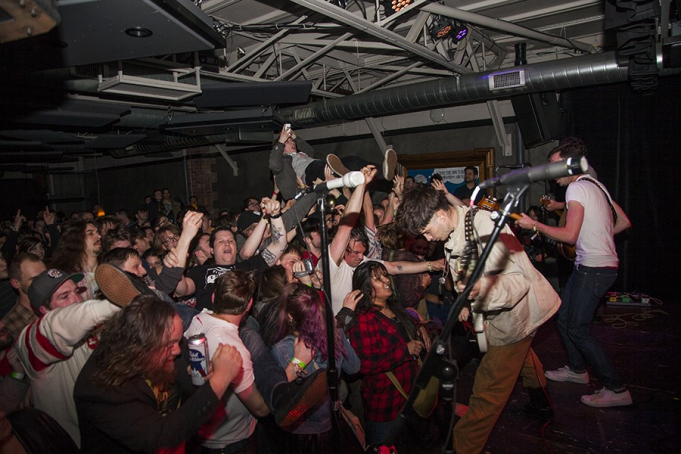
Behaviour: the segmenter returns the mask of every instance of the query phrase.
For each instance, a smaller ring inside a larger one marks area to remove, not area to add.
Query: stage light
[[[384,7],[384,12],[386,17],[387,17],[409,6],[415,0],[381,0],[381,2]]]
[[[444,39],[450,36],[456,41],[460,41],[468,34],[468,28],[464,23],[445,17],[438,15],[434,15],[431,23],[428,29],[430,35],[433,40],[439,40]]]

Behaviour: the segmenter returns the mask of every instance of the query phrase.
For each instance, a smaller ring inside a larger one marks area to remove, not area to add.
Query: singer
[[[490,312],[495,316],[484,321],[485,331],[481,335],[486,337],[489,346],[478,367],[468,410],[454,428],[454,450],[460,454],[477,454],[481,452],[520,375],[524,386],[529,388],[530,402],[524,408],[524,413],[537,417],[551,417],[551,409],[544,389],[546,382],[541,364],[531,347],[534,332],[558,310],[560,299],[549,283],[534,267],[509,227],[505,226],[485,265],[483,275],[473,288],[470,297],[476,301],[476,316],[483,316]],[[411,235],[423,234],[428,240],[446,241],[445,253],[459,292],[465,288],[466,271],[460,272],[466,251],[477,249],[479,255],[495,226],[490,213],[473,207],[452,206],[443,194],[432,188],[414,188],[405,194],[397,216],[397,224]],[[469,308],[464,308],[459,315],[459,320],[464,321],[469,317]],[[474,239],[469,242],[467,233]]]
[[[590,379],[586,366],[590,366],[604,387],[594,394],[581,396],[582,403],[594,407],[626,406],[632,404],[632,398],[620,376],[598,343],[591,335],[591,323],[600,300],[617,278],[618,258],[615,248],[613,236],[631,226],[629,219],[602,184],[588,175],[573,175],[557,178],[557,184],[567,188],[566,196],[567,218],[565,227],[549,226],[533,220],[525,214],[517,223],[520,227],[534,230],[558,241],[576,245],[577,256],[574,270],[562,292],[562,305],[558,313],[558,326],[560,337],[567,351],[568,364],[560,369],[546,372],[546,377],[553,381],[587,384]],[[553,150],[549,155],[551,163],[571,157],[579,157],[586,155],[586,148],[580,140],[571,140]]]

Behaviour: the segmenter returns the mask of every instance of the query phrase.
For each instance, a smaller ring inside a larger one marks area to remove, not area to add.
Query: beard
[[[145,378],[149,379],[151,383],[164,389],[170,388],[169,387],[176,382],[175,363],[173,363],[174,365],[172,372],[168,370],[161,365],[157,365],[152,369],[148,371],[144,374]]]

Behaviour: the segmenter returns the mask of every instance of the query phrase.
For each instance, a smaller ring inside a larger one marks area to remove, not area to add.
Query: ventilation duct
[[[303,107],[287,108],[279,111],[277,118],[281,123],[290,123],[299,128],[359,119],[375,116],[390,115],[429,109],[443,106],[474,103],[524,94],[552,91],[628,81],[628,68],[619,66],[614,51],[522,66],[511,71],[507,69],[473,74],[467,74],[433,81],[370,92],[317,102]],[[521,70],[524,75],[524,84],[519,83],[508,88],[491,90],[490,79]],[[660,75],[681,74],[679,68],[660,71]]]

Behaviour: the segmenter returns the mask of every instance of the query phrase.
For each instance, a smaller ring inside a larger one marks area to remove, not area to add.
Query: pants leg
[[[591,334],[591,324],[598,305],[605,292],[611,287],[617,276],[617,270],[608,268],[597,268],[576,266],[570,281],[574,283],[570,295],[570,309],[567,314],[564,321],[570,349],[576,349],[587,364],[591,366],[592,370],[606,388],[613,390],[619,390],[624,388],[624,384],[620,376],[609,358]],[[570,367],[573,368],[573,364],[569,362]]]
[[[573,299],[573,292],[576,297],[581,283],[578,275],[573,273],[569,278],[561,294],[562,303],[558,311],[557,320],[559,335],[567,353],[568,361],[568,365],[575,373],[582,373],[586,371],[586,365],[581,353],[574,344],[569,335],[569,320],[572,318],[571,313],[576,310],[573,305],[579,304],[577,298]]]
[[[472,395],[470,399],[468,411],[456,425],[453,432],[454,448],[458,454],[479,454],[483,449],[487,440],[513,389],[520,373],[526,362],[532,339],[528,337],[513,344],[502,346],[489,346],[488,352],[484,355],[476,373]]]
[[[247,326],[242,326],[239,332],[242,341],[250,353],[253,364],[256,385],[268,407],[273,410],[272,402],[274,389],[280,384],[288,382],[284,369],[279,366],[270,349],[266,347],[259,334],[251,328]]]
[[[526,356],[520,375],[523,380],[523,386],[527,388],[536,388],[545,387],[547,383],[547,380],[544,373],[543,365],[531,347]]]

